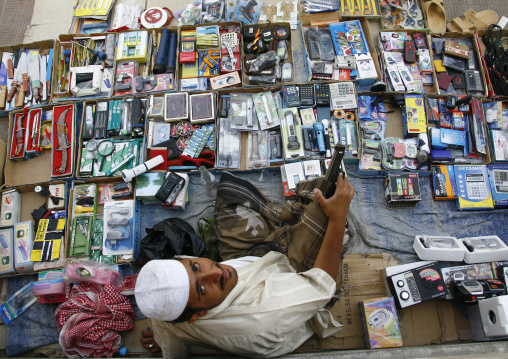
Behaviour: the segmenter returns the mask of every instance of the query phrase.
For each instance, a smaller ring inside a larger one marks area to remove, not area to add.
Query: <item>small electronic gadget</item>
[[[493,170],[494,179],[495,187],[496,192],[501,193],[508,193],[508,170],[499,170],[495,169],[497,170]]]
[[[405,61],[409,63],[415,63],[416,61],[416,51],[414,41],[410,38],[405,41],[404,54]]]
[[[331,34],[328,28],[320,28],[319,31],[319,42],[321,49],[322,53],[322,57],[324,61],[333,61],[335,57],[335,53],[333,41],[331,35]]]
[[[85,119],[83,131],[81,136],[83,140],[89,140],[93,138],[94,134],[94,115],[93,106],[88,104],[85,108]]]
[[[466,89],[469,91],[483,91],[484,89],[480,74],[480,72],[475,70],[466,70],[465,73]]]
[[[505,287],[508,283],[508,264],[506,264],[499,266],[496,270],[497,274],[497,278],[502,281],[505,285]]]
[[[330,94],[329,85],[327,84],[316,84],[315,87],[316,104],[319,105],[329,105],[330,103]]]
[[[320,36],[318,28],[315,27],[311,27],[307,29],[306,34],[306,39],[307,47],[309,54],[309,58],[313,60],[318,60],[321,58],[320,51],[319,36]]]
[[[285,107],[300,107],[301,104],[297,86],[291,85],[293,86],[286,86],[282,89],[283,93],[283,96]]]
[[[416,262],[409,264],[385,268],[383,271],[386,276],[387,285],[395,299],[397,304],[400,308],[404,308],[410,306],[435,298],[446,295],[446,288],[445,283],[440,273],[440,269],[437,262]]]
[[[163,184],[159,189],[155,195],[155,198],[168,205],[172,204],[176,198],[178,194],[183,188],[185,184],[185,179],[173,172],[168,172],[168,173]]]
[[[304,85],[299,87],[299,94],[301,106],[314,106],[315,104],[315,92],[314,85]]]
[[[475,303],[482,299],[484,299],[506,294],[506,286],[501,280],[491,279],[479,279],[473,280],[453,281],[453,291],[455,298],[470,303]]]
[[[336,83],[329,84],[330,94],[330,108],[332,111],[340,109],[352,109],[357,107],[357,103],[354,85],[353,82],[338,82]]]
[[[105,138],[107,129],[108,117],[108,107],[109,101],[98,101],[96,107],[94,129],[94,138]]]
[[[288,131],[288,142],[287,146],[288,150],[296,150],[300,149],[300,144],[297,137],[294,119],[294,115],[292,111],[286,111],[284,115],[285,117],[286,122]]]
[[[354,70],[356,67],[356,61],[354,56],[336,56],[335,59],[335,67],[341,69],[347,69]]]
[[[489,192],[486,186],[486,182],[484,177],[482,173],[472,174],[468,174],[468,172],[465,176],[467,188],[467,191],[469,198],[478,200],[480,199],[484,199],[488,198]]]

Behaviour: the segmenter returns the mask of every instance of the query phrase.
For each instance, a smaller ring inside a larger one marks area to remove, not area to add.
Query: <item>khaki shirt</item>
[[[156,343],[162,348],[164,358],[174,358],[187,357],[190,348],[182,342],[203,346],[220,348],[225,351],[239,355],[257,357],[271,357],[286,354],[296,349],[315,333],[322,337],[330,336],[341,330],[342,326],[334,320],[330,312],[322,308],[331,298],[335,292],[336,286],[334,279],[321,269],[314,268],[305,272],[297,273],[283,254],[276,252],[271,252],[255,262],[237,269],[238,283],[223,302],[192,324],[186,323],[173,324],[156,320],[152,320]]]

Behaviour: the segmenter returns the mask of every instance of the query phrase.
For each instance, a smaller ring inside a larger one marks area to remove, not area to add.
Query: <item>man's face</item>
[[[236,270],[232,267],[227,265],[223,265],[205,258],[197,258],[195,259],[186,259],[181,262],[186,269],[189,276],[190,288],[188,306],[194,309],[211,309],[222,303],[237,283],[238,277]]]

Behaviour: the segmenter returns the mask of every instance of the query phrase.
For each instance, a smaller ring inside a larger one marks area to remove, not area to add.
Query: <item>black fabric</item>
[[[196,235],[191,225],[182,219],[176,218],[169,218],[155,225],[150,229],[146,229],[147,235],[141,240],[139,253],[135,263],[139,267],[144,266],[148,261],[156,259],[170,259],[177,255],[186,255],[200,257],[207,249],[205,244],[200,237]]]

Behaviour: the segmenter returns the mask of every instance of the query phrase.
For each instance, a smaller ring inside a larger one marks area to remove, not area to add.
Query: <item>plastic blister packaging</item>
[[[231,127],[231,120],[227,118],[219,118],[218,152],[217,157],[218,157],[217,166],[219,168],[240,168],[241,144],[241,133]]]
[[[96,197],[96,184],[93,183],[91,184],[75,185],[73,189],[72,206],[72,214],[71,218],[82,215],[86,215],[93,216],[95,211]]]
[[[250,133],[249,131],[247,143],[246,164],[247,169],[255,168],[260,167],[269,167],[268,136],[268,131],[255,131]]]
[[[384,121],[361,121],[360,126],[362,137],[362,139],[367,139],[371,140],[380,141],[384,139],[385,129],[386,125]]]
[[[259,123],[260,128],[263,130],[270,128],[276,127],[280,125],[280,120],[278,116],[277,109],[272,96],[271,92],[267,91],[265,92],[259,93],[252,95],[256,112]]]
[[[251,131],[259,129],[259,124],[257,120],[256,112],[254,106],[254,102],[251,94],[245,93],[234,93],[230,95],[229,117],[231,121],[231,128],[239,130],[247,130]]]
[[[261,54],[250,60],[246,60],[247,73],[257,73],[263,70],[267,69],[275,64],[278,58],[276,51],[270,51],[265,53]]]
[[[104,222],[103,237],[104,238],[103,251],[103,255],[132,255],[134,235],[133,231],[134,219],[134,200],[124,200],[126,201],[110,202],[104,203],[104,214],[103,218]]]
[[[90,261],[83,261],[67,260],[64,275],[64,281],[67,283],[73,283],[90,282],[102,285],[119,285],[120,277],[118,266],[114,265],[112,266]]]
[[[256,85],[271,84],[275,84],[276,82],[276,76],[272,75],[256,75],[252,76],[248,76],[248,80],[250,85]]]

